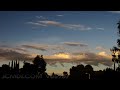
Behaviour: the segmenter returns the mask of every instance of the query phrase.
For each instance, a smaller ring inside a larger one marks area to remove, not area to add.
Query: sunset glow
[[[54,57],[64,59],[70,59],[70,55],[68,54],[61,53],[53,55]]]
[[[43,55],[44,58],[47,63],[47,71],[51,73],[52,72],[56,72],[57,74],[59,70],[61,74],[63,70],[64,71],[69,71],[70,68],[81,63],[93,65],[95,70],[96,69],[102,69],[108,66],[113,67],[112,59],[110,49],[112,46],[116,46],[117,31],[117,27],[116,23],[118,22],[120,15],[120,13],[112,11],[113,12],[107,11],[33,11],[4,11],[0,11],[0,61],[2,66],[2,62],[7,62],[12,60],[17,59],[21,61],[25,60],[32,63],[33,59],[38,55]],[[22,66],[24,64],[21,64],[21,68]]]

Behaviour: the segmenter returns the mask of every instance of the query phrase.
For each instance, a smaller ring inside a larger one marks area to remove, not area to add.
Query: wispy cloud
[[[29,24],[37,26],[45,26],[43,27],[47,26],[47,25],[36,22],[27,22],[27,24]]]
[[[11,47],[11,49],[6,48],[2,49],[4,48],[0,48],[0,52],[1,50],[0,54],[0,58],[3,58],[6,60],[14,60],[15,59],[24,60],[30,56],[29,54],[24,54],[16,51],[15,52],[13,48],[13,51]],[[1,60],[3,59],[0,59]]]
[[[49,25],[61,26],[62,27],[64,25],[59,22],[46,20],[44,21],[37,21],[42,24]]]
[[[64,16],[62,15],[55,15],[59,17]]]
[[[98,30],[106,30],[103,28],[95,28]]]
[[[101,46],[97,46],[96,49],[99,50],[103,50],[105,49]]]
[[[116,13],[120,14],[120,11],[107,11],[111,13]]]
[[[10,46],[6,45],[0,45],[0,47],[1,47],[5,48],[6,46],[6,48]]]
[[[48,45],[48,48],[52,50],[64,50],[65,48],[61,45]]]
[[[36,16],[36,18],[41,19],[47,19],[43,16]]]
[[[27,50],[25,48],[17,47],[13,49],[19,51],[27,52]]]
[[[64,45],[58,45],[60,44],[55,45],[51,44],[45,44],[31,43],[23,43],[25,44],[21,44],[19,48],[17,48],[17,50],[21,49],[20,50],[24,49],[22,50],[26,49],[24,50],[29,49],[33,49],[42,51],[46,51],[57,50],[55,51],[59,50],[63,50],[66,49],[62,46]]]
[[[18,46],[14,46],[13,48],[13,46],[5,45],[0,45],[0,48],[2,48],[2,50],[10,50],[8,51],[12,50],[11,51],[21,52],[21,50],[23,54],[24,53],[28,52],[26,49]]]
[[[94,49],[101,51],[109,51],[107,49],[101,46],[98,46]]]
[[[63,42],[63,44],[70,46],[79,46],[84,47],[89,46],[87,44],[75,42]]]
[[[91,30],[93,28],[89,27],[79,24],[67,24],[55,21],[45,20],[43,21],[31,22],[27,22],[27,24],[30,24],[38,26],[44,26],[42,27],[49,26],[53,26],[60,27],[73,30],[84,30],[82,31],[87,30]]]
[[[42,46],[30,45],[22,45],[22,47],[33,49],[44,51],[47,51],[47,47],[46,46]]]

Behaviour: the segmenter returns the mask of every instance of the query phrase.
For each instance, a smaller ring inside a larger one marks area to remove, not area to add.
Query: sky
[[[44,58],[47,63],[47,70],[46,72],[50,73],[54,72],[55,73],[61,73],[65,71],[69,72],[69,69],[73,66],[75,66],[79,64],[85,64],[83,65],[89,64],[93,66],[94,70],[101,70],[106,68],[107,67],[112,67],[113,69],[113,64],[111,60],[111,55],[110,48],[117,45],[116,44],[116,40],[119,38],[117,34],[117,23],[120,19],[120,11],[0,11],[0,66],[4,63],[8,64],[8,62],[12,60],[17,59],[21,61],[21,66],[20,64],[21,68],[24,60],[31,63],[33,59],[36,55],[43,55]]]

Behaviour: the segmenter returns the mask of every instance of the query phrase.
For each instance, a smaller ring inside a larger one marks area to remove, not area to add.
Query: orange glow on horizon
[[[59,58],[70,59],[70,55],[68,54],[62,53],[57,54],[53,55],[54,57]]]

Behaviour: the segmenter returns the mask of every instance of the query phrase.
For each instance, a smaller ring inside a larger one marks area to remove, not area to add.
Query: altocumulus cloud
[[[57,64],[55,63],[60,63],[62,67],[63,65],[64,67],[64,63],[67,63],[76,64],[76,65],[84,62],[85,64],[89,64],[97,66],[97,65],[102,64],[106,66],[110,66],[112,65],[111,56],[109,55],[104,51],[100,52],[96,54],[97,53],[87,52],[78,52],[70,53],[62,52],[56,53],[52,55],[44,55],[44,58],[46,62],[50,65],[54,65],[53,66]],[[15,49],[0,48],[0,60],[11,60],[18,59],[24,61],[22,60],[26,60],[30,62],[30,61],[34,59],[35,58],[31,55],[33,54],[27,53],[21,53],[17,51],[14,51]]]
[[[67,53],[61,52],[63,53],[59,52],[61,53],[57,53],[53,55],[45,57],[47,62],[50,64],[54,64],[53,65],[58,62],[61,63],[74,63],[79,64],[83,62],[87,64],[96,65],[98,65],[100,63],[107,66],[111,66],[112,65],[111,56],[110,57],[107,53],[106,55],[106,52],[100,52],[96,54],[91,52],[86,52],[82,53],[82,52],[71,53]]]

